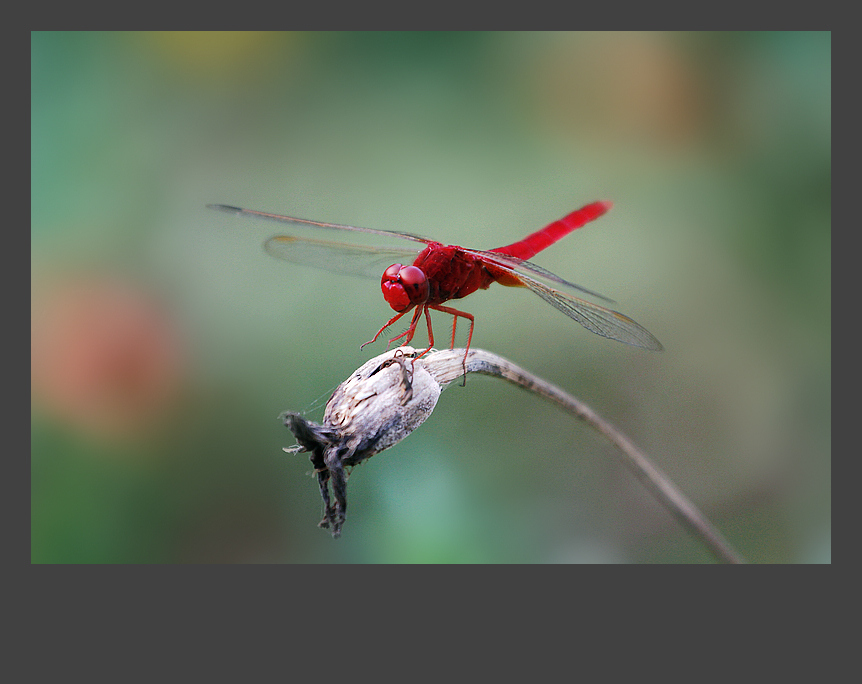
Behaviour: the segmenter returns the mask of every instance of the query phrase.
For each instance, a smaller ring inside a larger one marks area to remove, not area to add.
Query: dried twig
[[[347,468],[393,445],[408,435],[430,415],[443,389],[466,372],[474,372],[504,379],[555,403],[593,427],[610,440],[620,451],[623,462],[664,506],[723,562],[738,563],[743,561],[718,531],[688,499],[625,435],[587,406],[564,391],[494,354],[474,347],[466,355],[463,349],[432,351],[417,359],[419,352],[410,347],[402,347],[370,359],[337,389],[327,404],[322,425],[315,424],[294,413],[283,414],[284,422],[296,436],[299,445],[285,451],[308,451],[316,471],[325,508],[321,527],[330,528],[333,536],[339,537],[345,516]]]

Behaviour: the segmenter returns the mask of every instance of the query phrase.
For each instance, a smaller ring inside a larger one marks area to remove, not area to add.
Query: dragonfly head
[[[398,312],[404,312],[416,305],[425,303],[428,299],[429,287],[427,279],[424,273],[420,268],[410,265],[392,264],[384,273],[381,280],[381,288],[385,299],[392,309]]]

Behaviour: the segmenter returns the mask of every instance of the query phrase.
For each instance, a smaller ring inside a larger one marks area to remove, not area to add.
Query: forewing
[[[208,208],[239,216],[266,220],[281,224],[305,228],[320,228],[330,230],[348,231],[404,239],[425,244],[432,242],[425,238],[405,232],[381,230],[308,220],[225,205],[217,204],[208,204]]]
[[[559,290],[558,286],[571,290],[575,290],[608,301],[612,301],[602,295],[565,280],[545,269],[525,260],[520,260],[500,253],[474,250],[465,250],[483,261],[516,277],[521,283],[547,302],[595,334],[649,350],[663,350],[661,343],[648,331],[632,319],[618,312],[571,295]]]
[[[273,257],[302,265],[307,265],[338,273],[375,278],[380,278],[386,268],[394,263],[411,264],[418,253],[419,249],[390,249],[327,241],[313,240],[284,235],[270,238],[264,245],[265,251]]]
[[[514,275],[520,279],[531,278],[535,281],[546,284],[553,289],[554,286],[561,286],[595,297],[612,304],[613,300],[601,294],[566,280],[543,268],[529,261],[519,259],[500,253],[479,250],[465,249],[464,251],[474,255],[485,263],[489,263],[505,271]]]

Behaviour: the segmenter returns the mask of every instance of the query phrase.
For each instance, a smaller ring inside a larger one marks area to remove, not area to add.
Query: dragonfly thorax
[[[416,305],[423,304],[428,300],[429,286],[425,273],[419,268],[411,265],[392,264],[384,273],[381,280],[381,287],[384,298],[394,311],[401,312],[406,311]]]

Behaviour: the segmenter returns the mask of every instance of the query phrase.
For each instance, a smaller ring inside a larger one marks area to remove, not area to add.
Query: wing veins
[[[634,320],[620,313],[575,297],[571,297],[526,276],[522,276],[525,285],[537,295],[563,313],[579,323],[585,328],[597,335],[649,350],[659,351],[664,348],[653,335]]]
[[[528,277],[524,272],[545,280],[602,300],[611,303],[615,302],[611,298],[582,286],[566,280],[542,267],[527,260],[523,260],[500,253],[462,248],[467,252],[481,257],[483,261],[490,261],[495,265],[523,279]]]
[[[411,249],[383,248],[354,244],[298,238],[286,234],[269,238],[264,244],[264,250],[273,257],[301,265],[311,266],[336,273],[376,278],[381,276],[384,269],[393,263],[403,259],[411,264],[419,250]]]
[[[428,244],[431,240],[410,233],[367,228],[331,223],[310,220],[286,216],[220,204],[207,204],[208,208],[242,217],[263,219],[282,224],[304,227],[322,228],[332,230],[343,230],[390,237],[396,237],[421,243]]]

